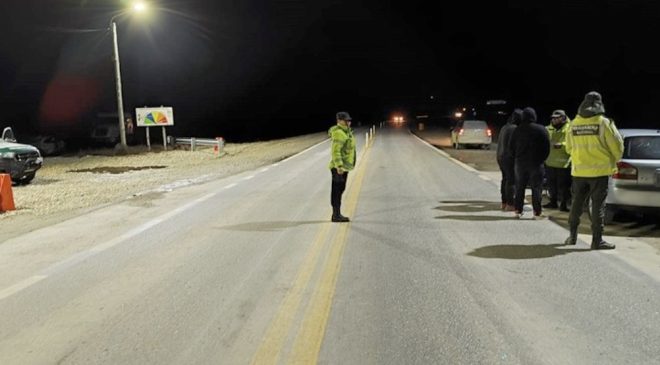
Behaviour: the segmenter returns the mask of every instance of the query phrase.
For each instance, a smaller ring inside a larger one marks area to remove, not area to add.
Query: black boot
[[[333,222],[348,222],[351,220],[347,217],[343,216],[340,212],[340,208],[338,207],[333,207],[333,212],[331,220]]]
[[[576,245],[577,239],[577,227],[573,228],[572,226],[570,229],[570,234],[568,238],[566,239],[564,244],[567,245]]]

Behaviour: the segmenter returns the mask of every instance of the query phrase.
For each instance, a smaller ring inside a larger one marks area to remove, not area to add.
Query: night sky
[[[400,111],[410,118],[424,112],[437,121],[458,105],[482,105],[488,99],[505,99],[516,107],[534,106],[545,123],[552,109],[566,109],[571,117],[586,91],[601,91],[607,111],[621,127],[660,127],[655,109],[660,99],[660,55],[657,39],[660,34],[660,6],[654,1],[568,1],[538,2],[522,1],[458,2],[310,1],[162,1],[150,1],[152,9],[148,17],[122,16],[118,22],[126,110],[141,106],[174,106],[176,123],[172,134],[202,136],[224,135],[228,140],[255,140],[324,130],[333,123],[336,110],[350,111],[355,121],[366,123],[381,121]],[[110,18],[129,5],[127,0],[2,0],[0,7],[0,121],[21,130],[62,135],[81,133],[95,113],[116,110],[111,38],[106,29]]]

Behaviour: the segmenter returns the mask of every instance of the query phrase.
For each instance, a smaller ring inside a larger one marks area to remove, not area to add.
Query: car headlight
[[[4,159],[15,159],[16,157],[16,153],[14,152],[2,152],[4,153],[0,153],[0,157]]]

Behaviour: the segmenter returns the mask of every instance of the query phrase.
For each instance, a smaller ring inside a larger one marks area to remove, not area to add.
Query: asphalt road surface
[[[354,220],[349,224],[330,224],[328,141],[280,163],[218,181],[147,196],[100,209],[83,216],[17,237],[0,245],[0,364],[441,364],[660,364],[660,279],[617,257],[617,251],[590,251],[583,241],[573,248],[560,245],[568,232],[547,220],[516,220],[499,210],[499,194],[493,183],[445,158],[404,129],[379,129],[374,142],[367,148],[361,135],[357,170],[351,172],[342,210]]]

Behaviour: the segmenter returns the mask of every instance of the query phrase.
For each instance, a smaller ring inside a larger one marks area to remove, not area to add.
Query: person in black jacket
[[[515,206],[514,201],[515,183],[514,160],[508,149],[510,140],[513,132],[520,123],[522,116],[522,110],[516,108],[509,118],[507,124],[502,127],[499,133],[498,139],[497,156],[497,161],[502,174],[501,187],[501,209],[504,211],[515,211]]]
[[[516,183],[515,202],[516,215],[519,219],[522,216],[525,196],[525,189],[529,182],[532,192],[532,204],[535,218],[542,218],[542,211],[541,200],[543,176],[543,165],[549,154],[550,142],[547,130],[542,126],[536,123],[537,117],[535,109],[528,107],[523,110],[521,124],[513,131],[509,145],[509,152],[514,157]]]

